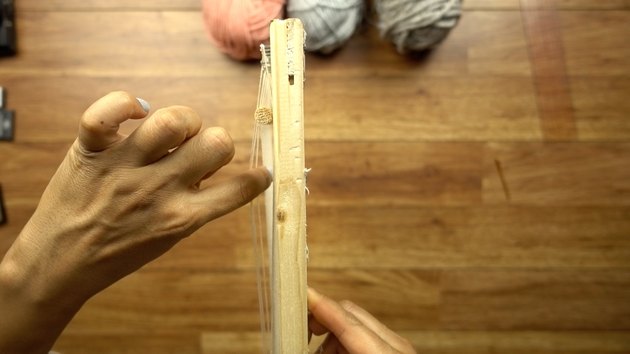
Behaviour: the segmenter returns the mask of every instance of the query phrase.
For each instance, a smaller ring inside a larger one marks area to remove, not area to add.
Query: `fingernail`
[[[141,98],[137,97],[136,99],[142,107],[145,112],[149,112],[150,110],[150,104],[145,100]]]
[[[311,287],[307,287],[307,292],[312,296],[320,295],[319,294],[319,292],[315,290],[315,289]]]
[[[270,184],[273,182],[273,176],[272,171],[268,168],[265,169],[267,173],[266,174],[267,183]]]

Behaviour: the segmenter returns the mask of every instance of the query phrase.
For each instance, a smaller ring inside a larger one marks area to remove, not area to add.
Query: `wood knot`
[[[282,209],[278,209],[276,215],[277,220],[280,222],[284,222],[286,218],[286,212]]]
[[[273,113],[270,107],[260,107],[256,109],[254,116],[255,120],[258,124],[267,125],[271,124],[273,120]]]

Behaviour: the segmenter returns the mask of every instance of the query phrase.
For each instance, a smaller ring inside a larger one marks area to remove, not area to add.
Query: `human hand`
[[[308,307],[311,314],[309,318],[309,330],[316,335],[322,335],[330,332],[316,353],[331,354],[338,353],[357,354],[415,354],[416,352],[409,341],[392,331],[363,309],[350,301],[345,300],[338,303],[309,287],[308,292]]]
[[[119,125],[128,119],[143,119],[147,114],[140,101],[125,92],[114,92],[100,99],[87,109],[81,120],[79,135],[46,189],[34,214],[8,252],[0,265],[0,305],[15,309],[11,302],[37,304],[38,308],[67,308],[71,317],[88,298],[162,254],[203,225],[245,204],[269,186],[270,180],[269,172],[259,169],[251,170],[226,181],[200,189],[200,183],[230,161],[234,153],[233,142],[222,128],[201,129],[201,119],[192,109],[179,106],[160,109],[148,118],[128,137],[118,134]]]

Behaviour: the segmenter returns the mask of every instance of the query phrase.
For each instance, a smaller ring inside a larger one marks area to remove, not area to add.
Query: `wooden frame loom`
[[[306,172],[304,160],[304,116],[303,97],[304,67],[304,28],[298,19],[273,20],[270,26],[270,47],[261,46],[262,56],[258,103],[255,115],[256,124],[252,147],[252,167],[263,165],[273,173],[273,183],[262,197],[252,202],[252,215],[254,246],[257,262],[259,297],[264,352],[274,354],[308,354],[306,282],[307,249],[306,240]]]

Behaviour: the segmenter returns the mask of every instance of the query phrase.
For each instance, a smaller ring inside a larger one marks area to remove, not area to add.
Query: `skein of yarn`
[[[326,54],[330,53],[344,45],[350,38],[362,21],[364,9],[364,0],[289,0],[287,7],[287,16],[300,19],[303,23],[307,35],[305,45],[307,51],[318,52]]]
[[[449,33],[456,25],[461,14],[461,0],[376,0],[376,10],[379,16],[378,26],[382,37],[392,42],[400,53],[420,51],[432,48],[444,40]]]
[[[269,23],[274,19],[281,18],[286,0],[202,0],[203,13],[206,30],[211,41],[223,52],[237,60],[260,59],[261,55],[259,48],[260,43],[269,43]]]

